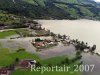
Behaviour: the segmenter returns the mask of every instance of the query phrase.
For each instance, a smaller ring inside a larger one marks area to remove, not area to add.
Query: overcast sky
[[[100,2],[100,0],[95,0],[93,1]]]

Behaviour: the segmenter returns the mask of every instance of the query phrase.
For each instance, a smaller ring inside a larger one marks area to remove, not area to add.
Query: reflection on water
[[[69,35],[72,39],[78,39],[85,42],[86,42],[90,43],[88,44],[92,46],[94,44],[98,45],[97,46],[97,50],[95,51],[100,53],[100,22],[98,21],[86,20],[82,19],[84,20],[39,20],[39,21],[43,26],[44,27],[47,29],[49,29],[53,32],[59,34],[57,33]]]

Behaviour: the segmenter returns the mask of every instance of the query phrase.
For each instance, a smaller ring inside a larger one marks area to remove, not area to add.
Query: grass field
[[[70,70],[65,72],[59,72],[55,71],[51,72],[53,71],[49,72],[46,71],[42,74],[41,73],[40,71],[38,72],[31,71],[30,69],[28,70],[17,69],[16,71],[12,72],[12,74],[11,75],[80,75],[80,72],[75,72],[71,71],[70,73]],[[44,60],[42,60],[39,62],[43,65],[50,64],[54,65],[53,66],[57,64],[66,58],[68,56],[58,56],[60,57],[55,57]],[[74,64],[77,64],[75,63],[71,63],[73,64],[68,65],[72,67]],[[73,73],[72,74],[72,72],[73,72]]]
[[[21,60],[28,59],[32,59],[38,61],[44,66],[50,64],[53,66],[58,65],[56,64],[62,63],[60,62],[64,60],[68,57],[66,56],[60,56],[47,59],[43,60],[40,59],[37,55],[28,53],[24,51],[16,52],[12,53],[11,54],[7,48],[0,48],[0,67],[7,66],[8,66],[14,62],[16,58],[19,58]],[[18,69],[14,71],[10,74],[13,75],[42,75],[41,74],[40,70],[39,72],[36,72],[32,71],[32,73],[30,69]],[[42,74],[43,75],[80,75],[80,72],[75,72],[71,73],[70,71],[62,72],[56,72],[58,71],[51,72],[47,72],[47,71]],[[78,64],[76,62],[74,63],[72,63],[68,66],[72,66],[71,67],[75,64]]]
[[[1,49],[2,45],[0,42],[0,47]]]
[[[8,31],[0,32],[0,38],[7,38],[5,37],[13,35],[17,34],[14,30],[10,30]]]
[[[40,60],[38,56],[37,55],[28,53],[24,51],[21,52],[9,53],[9,50],[5,48],[1,48],[0,51],[0,66],[7,66],[11,64],[15,61],[16,58],[19,58],[20,60],[25,59],[33,59],[39,61]]]
[[[57,56],[59,57],[55,57],[44,60],[41,61],[42,64],[50,64],[54,65],[58,64],[66,58],[68,57],[66,56]]]
[[[80,73],[78,72],[71,73],[69,72],[45,72],[42,74],[39,72],[33,72],[32,70],[32,72],[29,70],[17,70],[11,73],[13,74],[10,75],[80,75]]]

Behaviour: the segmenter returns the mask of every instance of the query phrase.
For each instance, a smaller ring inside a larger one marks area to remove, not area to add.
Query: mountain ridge
[[[8,12],[11,13],[19,15],[21,15],[29,17],[36,19],[80,19],[82,18],[87,19],[100,20],[100,3],[96,3],[95,1],[91,0],[0,0],[0,9]]]

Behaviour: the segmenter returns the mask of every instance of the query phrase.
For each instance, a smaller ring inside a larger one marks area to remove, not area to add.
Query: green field
[[[32,72],[29,70],[18,70],[14,71],[11,75],[80,75],[80,73],[78,72],[71,73],[67,72],[45,72],[42,74],[39,72]]]
[[[17,34],[14,30],[8,30],[10,31],[6,31],[0,32],[0,38],[5,38],[9,36]]]
[[[38,72],[31,71],[30,69],[28,70],[17,69],[16,71],[12,72],[12,74],[10,75],[34,75],[32,74],[36,75],[80,75],[80,72],[73,72],[72,70],[73,73],[70,72],[71,70],[64,72],[59,72],[55,71],[51,72],[53,71],[49,72],[46,71],[42,74],[41,73],[40,71]],[[44,60],[42,60],[39,62],[43,65],[41,66],[45,65],[52,64],[53,66],[59,63],[67,57],[65,56],[58,56],[60,57],[55,57]],[[75,63],[71,63],[73,64],[68,65],[72,67],[74,64],[77,64]]]
[[[39,58],[36,54],[31,54],[27,52],[23,51],[16,52],[12,53],[9,52],[9,49],[5,48],[0,48],[0,67],[9,66],[9,65],[14,63],[16,58],[19,58],[19,60],[30,59],[32,59],[40,62],[42,66],[48,66],[50,64],[53,66],[60,64],[60,67],[62,65],[61,62],[67,58],[69,57],[65,56],[60,56],[47,59],[43,60]],[[17,69],[10,74],[12,75],[34,75],[32,74],[37,75],[41,75],[41,74],[40,70],[39,72],[36,72],[32,71],[32,73],[30,69]],[[70,73],[70,71],[66,72],[56,72],[58,71],[51,72],[47,72],[47,71],[42,74],[43,75],[80,75],[80,72],[76,72]],[[75,63],[72,62],[71,64],[68,65],[72,67],[74,64],[77,64],[77,62],[73,62]],[[64,64],[67,65],[69,64]]]
[[[34,59],[38,61],[40,60],[38,56],[37,55],[28,53],[24,51],[21,52],[9,53],[9,50],[5,48],[1,48],[0,51],[0,66],[7,66],[11,64],[15,61],[16,58],[19,58],[20,60],[25,59]]]
[[[57,56],[59,57],[55,57],[51,58],[41,61],[42,64],[48,64],[57,65],[58,64],[66,58],[68,57],[66,56]]]

